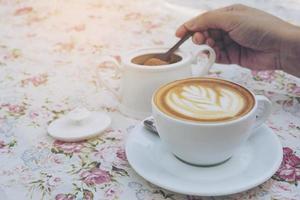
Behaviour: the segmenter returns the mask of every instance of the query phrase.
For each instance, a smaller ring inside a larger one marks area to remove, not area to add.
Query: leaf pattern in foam
[[[198,85],[193,85],[189,86],[183,86],[180,91],[176,90],[170,93],[169,98],[170,106],[174,109],[181,113],[184,113],[189,115],[193,115],[197,113],[197,115],[202,112],[208,114],[215,114],[217,113],[230,116],[230,115],[234,115],[240,110],[243,105],[241,98],[237,98],[238,96],[236,92],[221,88],[202,87]]]

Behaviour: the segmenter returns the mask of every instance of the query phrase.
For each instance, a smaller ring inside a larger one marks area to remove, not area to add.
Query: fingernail
[[[176,38],[177,37],[180,37],[181,33],[180,35],[180,31],[177,30],[175,33]]]

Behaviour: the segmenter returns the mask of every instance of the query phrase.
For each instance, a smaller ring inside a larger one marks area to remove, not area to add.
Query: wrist
[[[295,26],[291,25],[284,33],[282,36],[280,48],[280,52],[279,57],[280,55],[278,69],[280,69],[290,74],[300,77],[300,27]]]

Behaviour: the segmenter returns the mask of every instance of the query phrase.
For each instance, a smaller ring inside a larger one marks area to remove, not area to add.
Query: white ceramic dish
[[[194,166],[181,162],[161,145],[160,137],[148,131],[140,124],[132,131],[128,138],[126,145],[126,152],[129,163],[138,174],[150,182],[168,190],[175,192],[186,194],[204,196],[212,196],[227,195],[244,191],[260,185],[271,177],[277,170],[281,163],[283,154],[281,144],[278,138],[266,125],[262,125],[239,149],[227,162],[216,166],[208,167],[202,167]]]

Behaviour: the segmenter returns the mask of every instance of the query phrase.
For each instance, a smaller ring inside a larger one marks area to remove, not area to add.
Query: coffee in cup
[[[198,165],[213,165],[221,163],[229,159],[252,133],[267,119],[271,112],[271,103],[266,97],[258,95],[254,95],[250,90],[236,83],[218,78],[204,78],[197,77],[178,80],[164,85],[157,89],[152,98],[152,112],[158,133],[164,146],[179,159],[188,163]]]
[[[223,80],[210,78],[203,78],[199,79],[188,79],[176,81],[161,88],[157,91],[153,101],[159,109],[166,114],[177,119],[198,122],[221,122],[233,120],[241,117],[249,112],[253,108],[255,100],[252,94],[244,88],[234,83]]]
[[[132,63],[140,65],[149,66],[158,66],[172,64],[176,63],[182,60],[182,57],[176,54],[172,54],[170,58],[170,61],[167,62],[156,58],[156,55],[160,55],[158,54],[153,53],[151,54],[146,54],[135,57],[131,60],[132,62]]]

